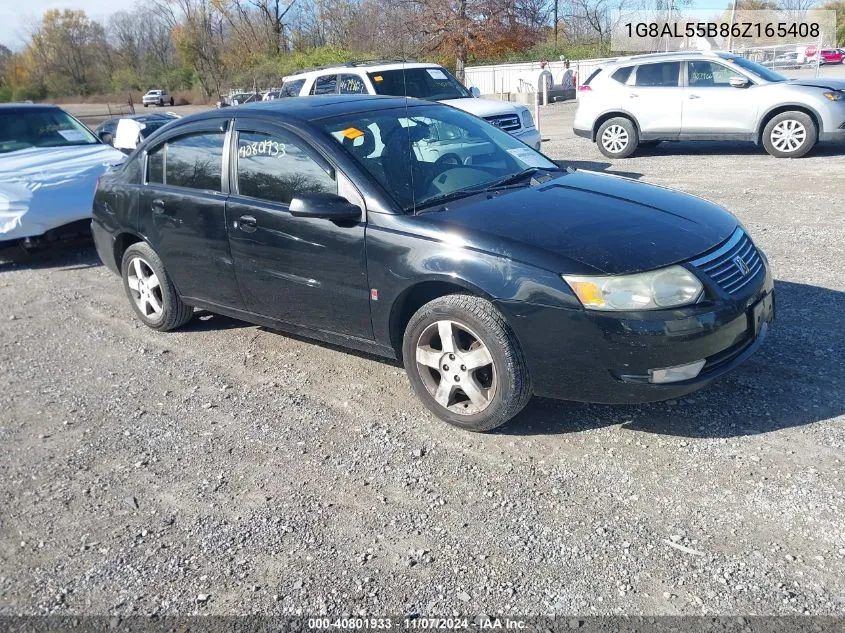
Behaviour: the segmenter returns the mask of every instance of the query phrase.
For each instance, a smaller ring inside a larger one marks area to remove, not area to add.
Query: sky
[[[50,9],[83,9],[92,19],[103,20],[111,13],[121,10],[130,9],[138,4],[139,0],[23,0],[0,0],[0,43],[14,50],[19,50],[23,47],[30,24],[39,21],[44,12]]]
[[[27,33],[30,25],[38,21],[46,10],[54,8],[63,9],[68,8],[83,9],[90,18],[101,21],[115,11],[131,9],[143,0],[25,0],[19,4],[14,0],[0,0],[0,43],[14,50],[21,50],[27,37]],[[690,8],[698,9],[711,8],[722,8],[726,6],[729,0],[693,0]],[[24,10],[19,10],[22,5]]]

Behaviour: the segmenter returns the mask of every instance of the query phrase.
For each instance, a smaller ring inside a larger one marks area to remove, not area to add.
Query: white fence
[[[538,87],[540,72],[540,62],[532,62],[478,66],[469,66],[465,68],[465,85],[477,87],[482,94],[489,95],[504,93],[536,92]],[[576,74],[577,81],[579,85],[595,70],[603,64],[615,58],[603,58],[570,61],[570,67]],[[564,61],[550,61],[547,68],[551,73],[555,84],[560,83],[560,78],[564,71]]]

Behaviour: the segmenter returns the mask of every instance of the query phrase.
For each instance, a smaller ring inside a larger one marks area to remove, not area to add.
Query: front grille
[[[750,239],[741,228],[737,228],[731,237],[720,248],[691,262],[691,264],[706,275],[721,288],[730,294],[736,294],[756,277],[763,268],[763,260]]]
[[[521,126],[519,116],[515,114],[509,114],[505,115],[500,115],[485,117],[485,120],[505,131],[510,132],[518,130]]]

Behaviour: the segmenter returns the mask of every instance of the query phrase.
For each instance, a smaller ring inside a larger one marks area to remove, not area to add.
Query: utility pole
[[[735,14],[736,10],[737,0],[733,0],[732,5],[731,15],[730,22],[730,27],[727,46],[726,49],[731,52],[732,42],[732,28],[734,24],[735,20]]]

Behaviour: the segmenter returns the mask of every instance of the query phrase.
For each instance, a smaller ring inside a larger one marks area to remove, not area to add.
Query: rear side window
[[[598,68],[592,72],[583,83],[582,85],[589,85],[592,80],[600,73],[602,69]]]
[[[367,94],[367,89],[361,77],[357,75],[346,74],[340,76],[339,88],[340,94]]]
[[[311,91],[311,95],[334,94],[337,92],[337,75],[328,75],[324,76],[321,76],[316,79]]]
[[[281,89],[281,97],[292,97],[299,96],[305,81],[304,79],[297,79],[295,80],[285,81]]]
[[[625,84],[628,80],[634,67],[630,66],[626,66],[618,69],[611,75],[611,78],[620,83]]]
[[[160,146],[149,154],[147,166],[147,182],[194,189],[220,192],[221,188],[224,133],[208,132],[177,137]]]
[[[299,195],[318,192],[337,193],[337,184],[333,178],[305,147],[304,141],[290,134],[280,132],[272,134],[241,131],[238,136],[237,171],[238,192],[242,195],[285,204],[290,203],[291,199]]]
[[[635,85],[645,87],[677,87],[679,83],[680,62],[664,62],[658,63],[641,65],[637,68]]]

